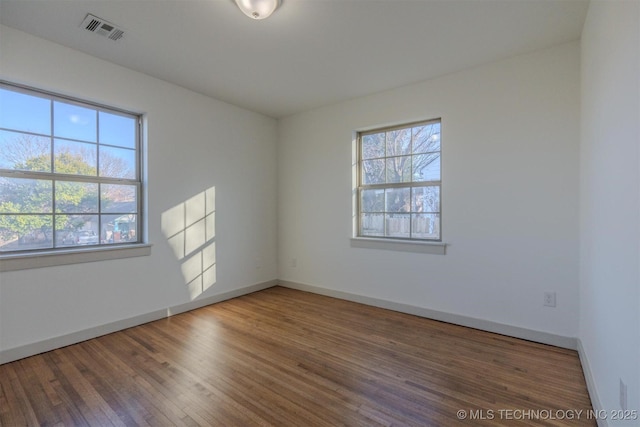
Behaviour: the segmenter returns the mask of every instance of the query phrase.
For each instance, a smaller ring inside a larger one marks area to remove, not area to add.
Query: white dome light
[[[239,8],[244,14],[253,19],[259,20],[264,19],[268,17],[277,9],[280,4],[280,0],[235,0]]]

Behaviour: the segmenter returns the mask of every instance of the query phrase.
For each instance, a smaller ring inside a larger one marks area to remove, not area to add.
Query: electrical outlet
[[[548,291],[549,292],[544,292],[544,300],[543,305],[549,307],[556,307],[556,292],[552,292]]]
[[[623,382],[621,378],[619,380],[619,394],[620,406],[623,411],[627,411],[627,385]]]
[[[292,268],[296,268],[297,266],[297,258],[291,258],[291,260],[290,264]]]

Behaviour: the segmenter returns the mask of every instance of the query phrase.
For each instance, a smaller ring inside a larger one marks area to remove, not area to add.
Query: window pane
[[[137,212],[137,187],[133,185],[105,184],[101,184],[101,209],[103,213],[133,213]]]
[[[52,182],[48,180],[27,179],[19,178],[8,178],[4,177],[0,179],[0,213],[51,213],[53,204],[52,189]]]
[[[375,189],[373,190],[363,190],[362,193],[361,205],[362,207],[362,212],[384,212],[384,189]]]
[[[379,134],[367,135],[362,136],[362,159],[380,158],[385,156],[385,133],[377,133]]]
[[[98,232],[98,215],[56,215],[56,231],[55,236],[56,242],[56,246],[78,246],[95,245],[100,243]]]
[[[409,128],[387,132],[386,137],[386,156],[396,156],[407,155],[411,154],[411,129]]]
[[[51,172],[51,153],[50,138],[37,136],[29,134],[6,131],[0,131],[0,168],[28,171]]]
[[[62,102],[54,101],[54,136],[91,142],[96,142],[97,134],[97,114],[96,110]]]
[[[102,177],[106,177],[132,179],[136,179],[136,154],[135,150],[117,148],[100,146],[99,153],[99,175]]]
[[[102,224],[101,237],[104,243],[112,244],[133,242],[137,242],[137,222],[138,216],[134,214],[130,214],[128,215],[102,215]]]
[[[51,135],[51,101],[47,99],[18,92],[0,88],[0,127],[16,130],[30,132],[47,135]]]
[[[440,173],[440,153],[431,153],[427,154],[421,154],[413,156],[413,179],[415,182],[426,181],[440,181],[441,178]]]
[[[99,140],[101,144],[114,145],[129,148],[136,148],[136,122],[134,118],[99,111]]]
[[[412,214],[412,238],[421,239],[440,239],[440,214]]]
[[[92,176],[96,176],[97,172],[96,163],[96,155],[97,145],[85,143],[54,139],[54,171],[58,173],[79,175]]]
[[[435,152],[440,151],[440,123],[436,123],[413,128],[413,153],[415,154],[429,152]]]
[[[0,171],[5,171],[0,178],[0,251],[26,251],[39,248],[73,247],[124,242],[138,242],[138,228],[141,188],[139,162],[139,116],[95,106],[88,102],[61,98],[35,90],[16,88],[9,84],[0,83]]]
[[[411,156],[403,156],[401,157],[388,158],[386,161],[386,182],[389,183],[411,182]]]
[[[384,236],[384,214],[372,213],[362,213],[360,219],[360,234],[364,236]]]
[[[410,188],[401,188],[399,189],[388,189],[385,191],[386,199],[386,209],[384,209],[388,212],[410,212]]]
[[[427,187],[416,187],[412,189],[412,212],[433,212],[438,213],[440,210],[440,187],[436,186],[429,186]]]
[[[367,160],[362,162],[362,181],[363,185],[380,184],[385,182],[385,162],[384,158],[379,160]]]
[[[385,214],[386,228],[386,236],[390,237],[409,238],[410,236],[410,214]]]
[[[55,204],[57,213],[98,213],[98,183],[93,183],[56,181],[55,186]]]
[[[5,251],[10,251],[40,249],[52,248],[52,215],[10,215],[0,214],[0,252]]]
[[[360,174],[358,206],[360,216],[359,235],[428,240],[440,240],[440,216],[441,144],[440,140],[441,124],[439,118],[431,121],[386,131],[378,130],[373,133],[360,134]],[[411,231],[414,225],[419,228],[417,232]],[[384,148],[382,142],[384,136]]]

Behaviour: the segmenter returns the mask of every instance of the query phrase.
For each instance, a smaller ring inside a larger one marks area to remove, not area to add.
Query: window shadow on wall
[[[195,299],[216,283],[215,213],[215,187],[212,187],[163,212],[161,219],[162,231],[174,254],[181,264],[181,272],[188,290],[191,300]]]

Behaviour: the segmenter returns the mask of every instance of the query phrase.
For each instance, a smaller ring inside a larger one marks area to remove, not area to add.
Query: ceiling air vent
[[[113,24],[103,19],[90,14],[88,14],[80,26],[88,31],[108,38],[112,40],[116,41],[123,37],[124,31]]]

